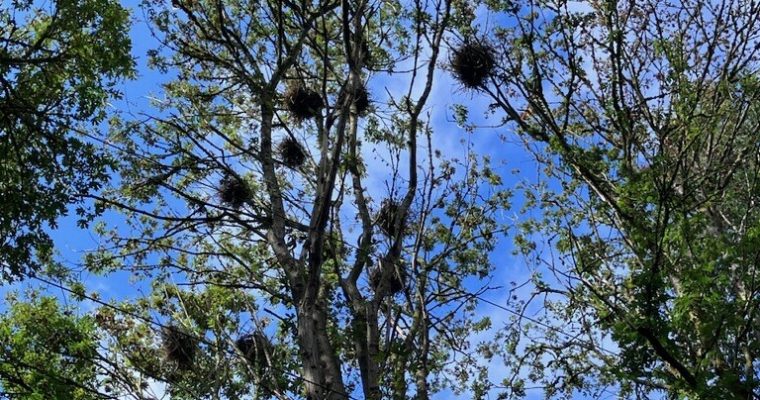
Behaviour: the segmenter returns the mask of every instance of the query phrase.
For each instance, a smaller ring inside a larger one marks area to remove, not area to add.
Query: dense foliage
[[[103,136],[93,132],[91,126],[106,117],[106,101],[117,93],[114,85],[123,78],[131,76],[133,65],[128,34],[128,13],[115,0],[59,0],[51,2],[23,1],[4,2],[0,8],[0,161],[0,279],[9,280],[19,278],[26,273],[32,273],[50,260],[53,251],[48,229],[56,226],[57,217],[68,212],[69,204],[78,204],[76,211],[84,225],[94,210],[87,210],[82,203],[83,197],[101,187],[108,177],[106,156],[95,145]]]
[[[517,10],[497,2],[489,3],[496,13],[517,20],[516,27],[497,29],[492,33],[503,61],[485,92],[544,168],[545,178],[538,182],[526,182],[529,205],[543,208],[541,217],[523,222],[523,251],[535,256],[543,274],[534,276],[535,298],[548,312],[544,322],[563,331],[542,337],[545,326],[534,332],[516,322],[509,333],[516,347],[522,342],[524,351],[509,358],[520,388],[525,372],[551,396],[580,390],[598,397],[609,385],[618,386],[621,395],[647,398],[658,395],[710,399],[747,399],[759,396],[760,331],[757,324],[758,290],[757,206],[760,146],[756,136],[760,125],[760,79],[760,4],[756,2],[711,1],[707,2],[605,1],[574,9],[568,1],[548,1],[535,8]],[[534,251],[538,236],[549,239],[555,252],[548,254]]]
[[[69,308],[62,308],[54,298],[41,296],[32,292],[28,297],[20,298],[15,295],[9,295],[6,299],[7,310],[0,315],[0,384],[5,398],[32,400],[65,399],[86,400],[102,398],[99,391],[104,381],[99,381],[95,366],[95,360],[98,350],[95,320],[90,316],[79,317]]]

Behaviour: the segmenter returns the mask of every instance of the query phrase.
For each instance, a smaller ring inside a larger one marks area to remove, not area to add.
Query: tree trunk
[[[319,400],[344,400],[348,399],[343,383],[337,358],[333,347],[327,335],[327,318],[324,308],[317,302],[302,301],[297,308],[297,330],[300,354],[303,365],[303,379],[308,399]]]

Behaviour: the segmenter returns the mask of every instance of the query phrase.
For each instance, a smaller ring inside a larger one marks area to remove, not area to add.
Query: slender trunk
[[[327,319],[325,309],[318,303],[311,303],[301,302],[297,308],[297,331],[299,346],[300,357],[303,364],[303,379],[308,399],[321,400],[344,400],[348,398],[343,384],[337,357],[327,335]]]
[[[373,312],[374,307],[371,302],[360,300],[353,302],[354,319],[352,319],[353,335],[353,343],[359,365],[363,391],[365,399],[374,400],[379,400],[381,397],[379,382],[379,367],[378,363],[379,345],[379,330],[377,324],[376,312]]]

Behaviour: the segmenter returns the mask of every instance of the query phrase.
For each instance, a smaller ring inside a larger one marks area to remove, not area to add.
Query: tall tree
[[[128,13],[115,0],[100,0],[39,2],[26,0],[5,2],[0,9],[0,160],[0,273],[3,280],[20,278],[25,273],[32,273],[49,260],[52,252],[52,242],[46,230],[56,225],[57,218],[73,203],[81,204],[77,210],[83,224],[89,212],[81,205],[82,195],[98,189],[107,178],[107,161],[95,148],[91,126],[103,120],[107,100],[118,93],[114,89],[115,83],[133,73],[128,26]]]
[[[511,386],[519,390],[526,375],[546,388],[547,395],[568,397],[577,390],[596,394],[615,386],[621,395],[647,398],[657,392],[672,398],[747,399],[760,397],[759,366],[760,355],[758,257],[758,164],[760,20],[760,3],[753,1],[594,1],[580,8],[566,1],[486,2],[493,13],[518,21],[514,26],[501,28],[488,35],[497,59],[495,72],[478,87],[544,168],[545,178],[529,187],[528,198],[545,210],[540,218],[525,223],[522,241],[526,253],[535,255],[546,274],[535,276],[534,302],[522,305],[526,310],[542,299],[546,317],[530,330],[519,317],[508,331],[511,349],[525,349],[507,358],[516,371]],[[558,253],[534,253],[537,234],[547,238]]]
[[[97,200],[126,214],[129,228],[110,231],[112,247],[89,257],[90,267],[99,270],[128,269],[154,281],[151,297],[126,306],[140,317],[129,316],[133,329],[111,329],[121,361],[142,376],[164,381],[173,398],[273,397],[288,398],[296,393],[309,399],[384,398],[427,398],[443,388],[469,389],[479,398],[486,394],[485,367],[477,354],[489,349],[468,346],[468,336],[489,326],[489,320],[475,316],[476,297],[462,289],[467,277],[487,277],[493,269],[487,257],[502,229],[494,217],[509,199],[486,160],[471,153],[453,160],[436,151],[426,108],[442,56],[446,30],[473,17],[466,4],[448,1],[328,1],[308,2],[233,0],[173,1],[171,5],[149,0],[144,7],[163,46],[152,53],[154,66],[177,74],[166,86],[160,114],[146,123],[125,122],[114,127],[113,143],[119,147],[123,186]]]

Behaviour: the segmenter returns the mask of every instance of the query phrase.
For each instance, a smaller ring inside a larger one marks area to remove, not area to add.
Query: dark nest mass
[[[355,105],[357,113],[361,115],[367,112],[369,108],[371,102],[368,91],[366,87],[362,85],[355,89],[352,97],[353,101],[353,105]],[[341,96],[340,104],[343,104],[343,99]]]
[[[194,337],[184,332],[179,327],[165,327],[162,332],[163,349],[166,360],[174,363],[181,369],[191,369],[195,356],[197,343]]]
[[[324,106],[324,102],[321,96],[317,92],[299,85],[296,85],[287,90],[284,96],[285,105],[287,109],[293,117],[300,121],[313,118],[319,114]]]
[[[287,137],[279,144],[279,152],[284,165],[290,168],[296,168],[300,166],[304,163],[306,156],[305,151],[298,141],[291,137]]]
[[[394,266],[388,273],[389,282],[388,283],[388,291],[392,294],[396,294],[402,291],[406,284],[406,276],[402,269]],[[378,292],[383,277],[382,268],[376,267],[370,271],[369,278],[369,282],[374,291]]]
[[[389,237],[393,237],[398,230],[399,226],[396,226],[396,216],[399,211],[399,206],[398,202],[388,199],[382,201],[380,210],[377,217],[377,223],[381,230]],[[403,226],[403,220],[399,223]]]
[[[239,208],[249,200],[251,196],[251,192],[246,183],[233,175],[227,175],[220,183],[219,194],[221,201],[235,208]]]
[[[361,87],[357,88],[354,94],[354,104],[356,108],[358,114],[364,114],[369,108],[370,103],[369,94],[368,90],[363,86],[359,86]]]
[[[458,49],[454,50],[454,54],[451,62],[451,66],[457,79],[467,88],[471,89],[475,89],[482,86],[491,73],[495,65],[495,60],[493,48],[487,44],[481,43],[466,43]]]
[[[263,373],[268,366],[267,354],[271,354],[272,346],[267,337],[262,332],[257,332],[252,334],[246,334],[241,336],[236,340],[235,344],[238,349],[245,357],[248,362],[258,370],[256,372]]]

